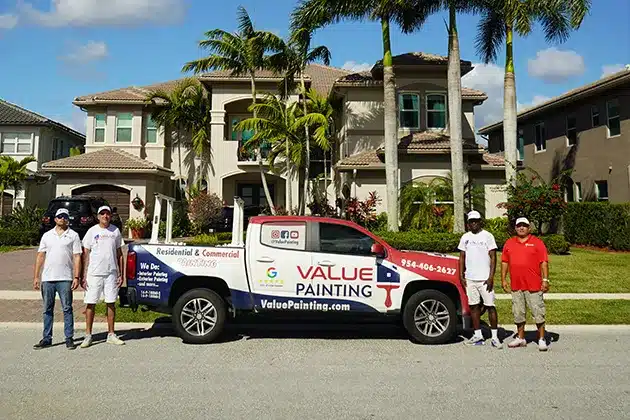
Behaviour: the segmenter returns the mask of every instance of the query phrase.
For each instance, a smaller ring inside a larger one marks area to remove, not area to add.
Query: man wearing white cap
[[[123,281],[123,256],[121,248],[124,244],[122,236],[117,227],[111,224],[111,210],[109,206],[101,206],[98,210],[98,216],[99,224],[93,226],[88,230],[83,239],[85,280],[83,286],[86,290],[84,301],[87,305],[86,310],[86,336],[80,347],[85,348],[90,346],[92,342],[92,329],[95,306],[103,295],[107,307],[107,314],[108,332],[107,343],[121,345],[125,343],[117,337],[114,331],[115,305],[119,289]]]
[[[69,216],[68,210],[60,207],[55,214],[55,227],[44,233],[41,239],[36,260],[33,284],[35,290],[41,290],[44,307],[43,319],[44,325],[42,340],[33,347],[37,349],[41,349],[52,345],[55,297],[59,294],[64,316],[64,330],[66,346],[69,350],[75,348],[73,336],[74,332],[73,295],[72,291],[77,289],[79,282],[81,256],[82,250],[79,235],[68,226]]]
[[[530,233],[530,223],[527,218],[521,217],[516,220],[516,236],[509,239],[504,246],[502,256],[502,287],[508,293],[509,287],[506,278],[508,271],[511,280],[512,300],[512,309],[515,323],[517,327],[517,337],[508,344],[508,348],[524,347],[528,345],[525,339],[526,308],[529,307],[538,329],[538,346],[540,351],[546,351],[548,348],[545,337],[545,319],[546,311],[543,296],[549,290],[548,271],[548,253],[544,242]]]
[[[467,214],[469,231],[462,236],[458,248],[460,252],[459,262],[460,272],[460,279],[462,286],[466,291],[470,308],[474,333],[472,337],[463,343],[469,345],[484,345],[484,339],[480,327],[481,306],[482,302],[487,309],[491,326],[491,345],[496,348],[501,348],[502,344],[498,337],[498,318],[495,306],[494,277],[496,268],[496,255],[497,245],[493,235],[482,228],[482,218],[479,212],[472,211]]]

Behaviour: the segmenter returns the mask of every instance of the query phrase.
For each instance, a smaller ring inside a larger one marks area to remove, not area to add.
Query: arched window
[[[446,127],[447,116],[446,105],[446,94],[432,93],[426,96],[427,127],[427,129],[445,129]]]

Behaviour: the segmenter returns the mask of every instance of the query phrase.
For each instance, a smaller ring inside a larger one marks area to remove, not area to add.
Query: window
[[[147,124],[145,137],[146,139],[146,143],[150,143],[152,144],[157,143],[157,126],[155,122],[151,116],[149,115],[147,119]]]
[[[523,129],[519,129],[518,132],[517,144],[518,152],[518,160],[523,161],[524,159],[524,133]]]
[[[105,141],[106,114],[96,114],[95,119],[95,134],[94,141],[97,143],[101,143]]]
[[[598,201],[608,201],[608,188],[607,181],[596,181],[595,184],[596,189],[596,193]]]
[[[566,119],[566,128],[567,146],[574,146],[577,142],[577,136],[576,119],[575,115],[569,115]]]
[[[306,249],[306,222],[271,222],[269,223],[263,223],[261,230],[261,243],[268,246],[283,249],[303,251]]]
[[[445,129],[446,127],[447,116],[446,107],[446,95],[442,94],[429,94],[427,97],[427,129]]]
[[[574,187],[575,189],[575,201],[580,202],[582,201],[582,193],[581,182],[576,182]]]
[[[571,183],[566,185],[565,190],[565,201],[568,202],[574,202],[575,200],[575,187],[573,183]]]
[[[537,152],[541,152],[546,150],[546,145],[545,130],[544,123],[539,123],[535,125],[535,147]]]
[[[419,96],[418,94],[405,93],[399,95],[399,120],[400,128],[420,128],[420,119]]]
[[[607,102],[607,124],[609,133],[609,137],[620,135],[620,126],[619,105],[618,101],[619,100],[615,99]]]
[[[11,133],[7,132],[1,134],[1,141],[0,152],[4,154],[23,154],[27,155],[32,153],[32,147],[33,133]]]
[[[250,140],[254,133],[254,130],[240,130],[242,131],[235,130],[235,126],[244,120],[250,118],[250,116],[231,116],[230,119],[231,123],[230,124],[230,139],[233,141],[238,141],[244,143]]]
[[[121,113],[117,115],[116,122],[116,142],[132,142],[132,113]]]
[[[237,195],[243,199],[245,206],[259,206],[263,207],[267,206],[267,202],[263,186],[260,184],[237,184]],[[273,201],[275,194],[275,188],[274,184],[268,183],[269,193]]]
[[[599,111],[598,106],[595,105],[591,106],[591,117],[592,127],[594,128],[600,125]]]
[[[340,254],[345,254],[361,256],[372,256],[371,250],[372,246],[375,242],[372,238],[351,227],[329,223],[319,223],[320,247],[320,252]]]

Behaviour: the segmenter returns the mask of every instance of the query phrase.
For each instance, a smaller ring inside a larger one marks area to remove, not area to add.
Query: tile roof
[[[93,152],[89,152],[48,162],[42,165],[42,169],[46,171],[53,172],[69,170],[76,171],[83,170],[95,172],[106,171],[132,171],[136,172],[157,171],[172,173],[172,171],[156,164],[150,161],[139,157],[120,149],[107,147]]]
[[[127,87],[93,94],[76,97],[73,103],[79,103],[83,104],[92,102],[93,103],[97,103],[101,102],[105,103],[109,102],[114,103],[143,103],[149,94],[158,90],[172,91],[178,84],[186,79],[184,78],[170,81],[158,83],[141,87],[135,86]]]
[[[448,64],[448,56],[444,56],[430,53],[418,52],[411,52],[407,53],[401,54],[392,57],[392,62],[393,66],[402,65],[430,65],[441,64],[445,65]],[[470,66],[472,65],[471,61],[464,60],[460,60],[460,64],[464,66]],[[374,67],[382,68],[382,60],[378,60]]]
[[[353,73],[339,79],[335,82],[335,86],[345,86],[349,87],[362,86],[382,86],[382,80],[376,79],[373,77],[372,73],[368,71]],[[462,86],[462,99],[471,99],[486,100],[488,97],[484,92]]]
[[[411,134],[406,136],[401,139],[398,145],[398,149],[399,153],[409,153],[413,154],[432,153],[446,153],[450,152],[450,138],[439,132],[433,132],[425,131]],[[384,147],[382,146],[377,149],[366,151],[341,159],[337,166],[354,167],[384,167]],[[467,152],[483,152],[485,149],[480,145],[470,140],[464,140],[463,150]]]
[[[517,118],[525,117],[539,113],[558,105],[560,105],[579,98],[595,94],[601,90],[614,86],[619,83],[630,82],[630,65],[626,65],[625,69],[586,85],[582,86],[550,99],[537,105],[523,110],[517,113]],[[479,128],[478,133],[483,134],[487,134],[502,127],[504,121],[501,121]]]
[[[41,125],[54,126],[84,140],[86,136],[78,132],[65,125],[41,115],[4,100],[0,98],[0,124],[5,125]]]
[[[494,166],[505,166],[505,161],[503,152],[499,152],[497,153],[484,153],[482,157],[485,162],[489,165]]]

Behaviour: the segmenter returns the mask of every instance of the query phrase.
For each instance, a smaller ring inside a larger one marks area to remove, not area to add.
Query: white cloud
[[[12,29],[16,26],[18,22],[18,18],[16,15],[10,14],[0,14],[0,30],[8,30]]]
[[[51,0],[50,9],[45,11],[36,8],[30,3],[24,3],[21,7],[22,14],[31,22],[39,25],[51,27],[108,25],[123,26],[138,25],[142,23],[174,23],[182,20],[185,13],[184,0]]]
[[[85,64],[103,59],[108,56],[108,49],[105,42],[88,41],[87,44],[76,47],[73,51],[62,57],[66,61],[77,64]]]
[[[607,77],[624,69],[626,67],[622,64],[612,64],[610,65],[606,65],[602,66],[602,73],[600,77],[601,78]]]
[[[584,58],[574,51],[570,50],[563,51],[553,47],[544,50],[538,51],[535,59],[528,59],[528,72],[530,76],[541,79],[546,82],[551,83],[560,83],[565,81],[574,76],[583,74],[585,70]]]
[[[343,64],[342,69],[348,70],[356,72],[368,71],[374,66],[366,62],[362,63],[358,63],[354,61],[347,61]]]

